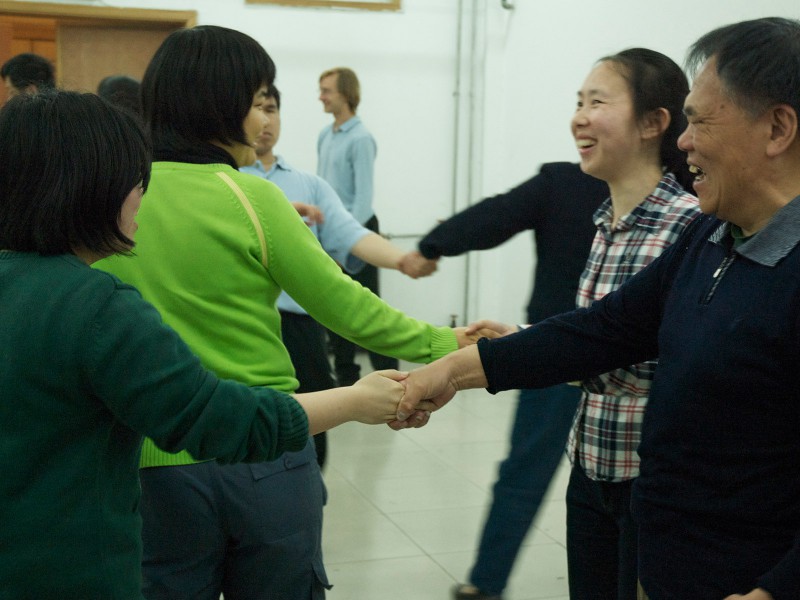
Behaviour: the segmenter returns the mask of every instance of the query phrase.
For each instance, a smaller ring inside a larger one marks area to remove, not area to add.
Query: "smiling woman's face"
[[[628,82],[619,72],[620,67],[604,60],[592,69],[578,93],[576,111],[571,121],[571,129],[580,156],[582,171],[608,182],[625,173],[631,160],[635,158],[641,146],[641,133],[634,114],[633,100]]]

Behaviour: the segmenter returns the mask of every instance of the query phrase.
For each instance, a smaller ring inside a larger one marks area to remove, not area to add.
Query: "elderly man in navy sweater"
[[[498,323],[494,327],[510,335],[458,352],[411,374],[397,417],[402,421],[415,405],[433,410],[443,405],[460,389],[487,386],[490,392],[521,387],[542,387],[590,376],[656,357],[659,361],[645,418],[640,448],[641,474],[633,486],[632,510],[640,526],[639,569],[643,597],[652,600],[800,600],[800,340],[800,21],[767,17],[719,28],[703,36],[690,50],[688,65],[698,72],[684,108],[690,124],[679,140],[696,175],[694,185],[703,213],[662,256],[620,288],[588,308],[560,315],[517,333]]]

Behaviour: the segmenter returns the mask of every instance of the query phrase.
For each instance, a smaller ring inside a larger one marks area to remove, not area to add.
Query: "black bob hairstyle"
[[[124,200],[140,182],[146,188],[150,175],[151,151],[146,135],[134,116],[95,95],[49,89],[32,95],[19,95],[8,101],[0,111],[0,248],[49,255],[71,253],[84,249],[103,256],[128,252],[135,244],[119,229],[119,217]]]
[[[198,149],[215,142],[230,145],[237,143],[248,144],[243,129],[243,122],[252,106],[255,93],[263,86],[271,87],[275,78],[276,70],[274,63],[262,46],[250,36],[238,31],[222,27],[209,25],[177,30],[171,33],[157,50],[146,71],[142,81],[142,99],[145,123],[149,128],[157,152],[161,150],[196,153]]]

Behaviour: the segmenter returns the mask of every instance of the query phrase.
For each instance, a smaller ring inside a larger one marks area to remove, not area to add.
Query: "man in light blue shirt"
[[[345,208],[333,188],[320,177],[294,168],[280,156],[274,154],[273,150],[280,136],[280,92],[273,86],[269,91],[263,107],[270,121],[257,141],[256,152],[258,159],[254,164],[239,170],[267,179],[277,185],[304,218],[324,249],[349,273],[356,273],[368,265],[401,270],[413,278],[431,274],[435,269],[435,262],[420,270],[401,269],[406,253],[379,235],[362,226]],[[319,391],[335,387],[326,350],[325,329],[307,314],[305,310],[283,291],[277,301],[282,320],[283,341],[292,359],[300,386],[297,393]],[[326,453],[325,433],[315,435],[319,465],[324,465]]]
[[[340,67],[323,72],[319,80],[320,96],[325,112],[333,115],[335,121],[321,131],[318,141],[318,161],[317,174],[330,183],[352,215],[367,228],[378,233],[379,225],[372,206],[373,198],[374,162],[377,151],[375,140],[355,113],[360,101],[360,86],[357,76],[351,69]],[[356,345],[334,334],[329,331],[337,379],[341,385],[350,385],[360,378],[360,368],[355,361]],[[367,266],[352,277],[379,296],[378,269]],[[395,359],[369,352],[371,364],[377,370],[397,368],[398,364]]]

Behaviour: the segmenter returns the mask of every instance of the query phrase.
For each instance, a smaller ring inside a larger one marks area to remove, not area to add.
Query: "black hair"
[[[775,17],[769,17],[736,23],[716,29],[704,35],[692,45],[687,56],[687,69],[693,73],[706,61],[712,58],[716,59],[716,72],[731,100],[754,117],[761,115],[771,104],[789,104],[800,116],[800,20]]]
[[[215,142],[224,144],[247,143],[243,129],[243,122],[253,104],[254,94],[263,86],[271,87],[276,71],[273,61],[259,43],[245,33],[222,27],[209,25],[177,30],[169,35],[158,49],[146,70],[142,83],[143,118],[150,129],[155,147],[179,151],[191,152]]]
[[[113,104],[117,105],[130,111],[134,114],[141,116],[142,111],[141,94],[141,85],[139,81],[131,77],[124,75],[111,75],[102,79],[98,85],[97,94]]]
[[[631,90],[635,117],[639,120],[652,111],[663,108],[669,112],[670,122],[661,140],[660,151],[661,166],[667,171],[671,172],[684,189],[691,190],[694,177],[689,171],[686,153],[679,149],[677,143],[678,138],[687,127],[687,120],[683,112],[684,102],[689,92],[689,85],[685,74],[677,63],[663,54],[646,48],[631,48],[603,58],[600,62],[610,62],[622,66],[620,73],[627,81]]]
[[[0,75],[4,80],[7,76],[16,89],[22,90],[31,85],[41,89],[55,86],[54,71],[52,63],[44,57],[31,53],[23,53],[15,56],[4,63],[0,69]]]
[[[277,109],[280,110],[281,106],[281,95],[279,90],[275,85],[271,85],[268,90],[266,97],[269,98],[274,98],[276,103]]]
[[[135,117],[95,95],[49,89],[33,95],[23,94],[10,99],[0,111],[0,248],[48,255],[74,253],[76,249],[85,249],[100,255],[128,252],[135,244],[118,228],[122,203],[140,181],[146,189],[149,180],[151,155],[145,132]]]

